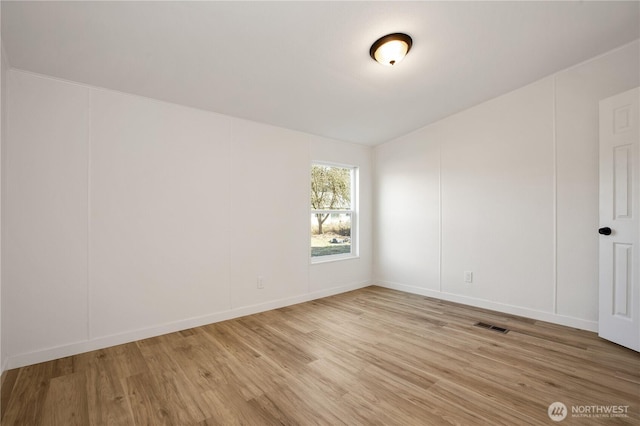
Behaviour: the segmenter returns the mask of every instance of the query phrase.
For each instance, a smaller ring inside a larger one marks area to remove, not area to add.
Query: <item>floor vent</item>
[[[509,329],[508,329],[494,325],[481,322],[478,322],[473,325],[475,326],[498,332],[505,334],[508,333]]]

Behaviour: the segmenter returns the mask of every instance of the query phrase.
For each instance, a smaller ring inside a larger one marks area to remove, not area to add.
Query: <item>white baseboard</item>
[[[589,331],[597,332],[598,328],[597,322],[541,311],[531,309],[518,306],[505,304],[456,294],[437,291],[398,283],[382,281],[376,281],[375,284],[383,287],[434,298],[458,303],[524,317]]]
[[[0,371],[16,368],[117,345],[231,319],[318,299],[370,286],[372,282],[366,281],[335,287],[314,292],[254,305],[236,308],[199,317],[191,318],[161,325],[93,339],[16,355],[3,359]],[[496,302],[422,288],[393,282],[377,281],[374,285],[406,292],[496,311],[590,331],[597,331],[598,325],[596,321],[590,321]]]
[[[3,361],[4,367],[2,371],[48,361],[130,342],[218,322],[301,303],[370,286],[370,280],[331,288],[282,299],[276,300],[254,305],[236,308],[199,317],[191,318],[161,325],[93,339],[44,349],[32,352],[14,355]]]

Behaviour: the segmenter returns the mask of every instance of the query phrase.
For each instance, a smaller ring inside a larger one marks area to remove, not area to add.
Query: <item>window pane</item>
[[[323,214],[317,213],[311,213],[311,257],[341,254],[347,254],[351,253],[351,213],[330,213]]]
[[[311,208],[317,210],[351,210],[351,179],[352,169],[346,168],[321,165],[312,165],[311,174]]]

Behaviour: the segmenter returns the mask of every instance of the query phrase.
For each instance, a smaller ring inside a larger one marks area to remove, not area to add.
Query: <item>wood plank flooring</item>
[[[8,371],[2,385],[2,425],[330,425],[523,425],[554,424],[547,415],[548,406],[556,400],[567,405],[570,414],[561,424],[640,424],[640,354],[600,339],[592,333],[376,287],[368,288],[276,310]],[[572,417],[571,406],[610,406],[628,406],[626,417]],[[511,329],[506,335],[472,326],[478,320]]]

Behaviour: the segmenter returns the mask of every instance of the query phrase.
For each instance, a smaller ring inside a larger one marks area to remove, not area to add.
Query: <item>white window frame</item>
[[[320,256],[311,256],[311,247],[309,244],[309,256],[311,264],[315,264],[359,258],[359,229],[358,224],[359,196],[359,166],[329,162],[319,161],[312,161],[309,169],[311,174],[311,170],[312,166],[316,165],[340,168],[350,169],[351,173],[351,210],[335,210],[317,209],[309,208],[309,218],[314,214],[324,213],[351,214],[351,252],[339,254]],[[311,229],[310,227],[308,241],[311,242]],[[311,180],[309,183],[309,189],[311,189]],[[310,193],[308,199],[311,199]]]

